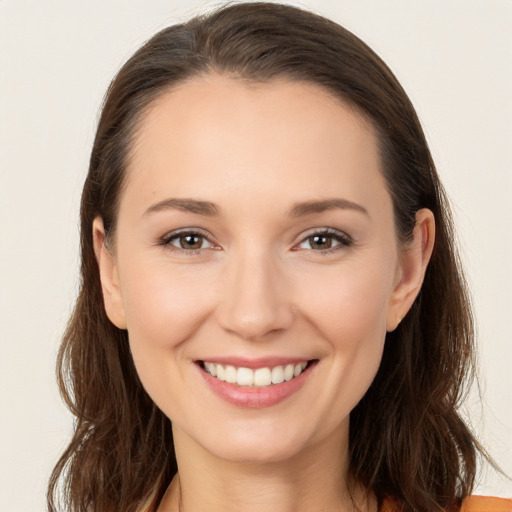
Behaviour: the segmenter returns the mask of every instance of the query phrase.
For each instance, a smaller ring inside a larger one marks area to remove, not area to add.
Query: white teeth
[[[268,386],[271,384],[271,372],[270,368],[260,368],[254,371],[254,385],[259,387]]]
[[[212,376],[216,377],[217,375],[217,371],[216,367],[217,365],[213,363],[204,363],[205,367],[205,368]]]
[[[229,383],[233,383],[237,382],[237,371],[235,367],[233,366],[228,365],[225,369],[225,381]]]
[[[254,382],[254,373],[252,369],[246,368],[240,367],[242,368],[238,368],[237,373],[237,384],[243,386],[252,386]]]
[[[307,364],[308,363],[300,363],[294,366],[294,377],[296,377],[302,373],[302,372],[305,368]]]
[[[225,371],[223,366],[218,364],[217,366],[216,364],[216,374],[217,372],[216,378],[222,381],[226,380],[225,379]]]
[[[294,376],[294,370],[295,368],[293,364],[287,364],[284,370],[284,379],[287,381],[291,380]]]
[[[277,366],[272,369],[271,378],[273,384],[278,384],[283,382],[284,380],[284,373],[283,366]]]
[[[231,365],[224,366],[220,364],[208,362],[204,362],[204,368],[208,373],[222,381],[243,386],[265,387],[274,384],[279,384],[299,376],[307,366],[307,362],[303,362],[296,364],[279,365],[272,368],[269,367],[259,368],[255,370],[243,367],[237,368]]]

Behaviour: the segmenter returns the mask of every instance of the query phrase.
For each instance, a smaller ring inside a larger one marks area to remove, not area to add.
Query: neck
[[[376,511],[377,507],[374,499],[367,496],[361,488],[349,489],[347,485],[348,453],[348,429],[341,438],[338,431],[320,445],[315,445],[285,461],[261,463],[247,463],[227,461],[219,458],[204,450],[178,428],[173,427],[179,474],[172,482],[157,512],[254,512],[264,510],[276,512],[309,512],[314,509],[330,512]]]

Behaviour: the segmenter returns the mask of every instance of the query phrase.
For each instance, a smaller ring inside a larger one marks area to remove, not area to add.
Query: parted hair
[[[372,123],[376,131],[382,171],[393,202],[397,244],[406,243],[412,235],[417,210],[428,207],[434,214],[436,225],[434,250],[421,290],[413,306],[396,330],[387,334],[382,361],[372,385],[350,415],[350,440],[349,483],[361,485],[381,501],[389,496],[406,511],[456,510],[473,489],[477,455],[483,451],[458,411],[474,373],[474,333],[471,306],[454,241],[451,213],[422,129],[411,102],[390,69],[364,42],[335,22],[299,8],[281,4],[256,2],[228,5],[163,30],[146,42],[122,67],[108,89],[97,128],[81,202],[81,280],[77,302],[62,340],[57,363],[60,390],[74,417],[74,436],[52,472],[48,492],[48,511],[65,510],[76,512],[134,512],[145,506],[155,510],[177,468],[170,421],[156,406],[140,384],[130,352],[127,332],[114,326],[106,316],[92,236],[93,218],[101,215],[109,241],[116,229],[116,217],[131,148],[141,116],[158,97],[183,81],[215,72],[252,82],[265,82],[279,78],[319,85],[352,107]]]

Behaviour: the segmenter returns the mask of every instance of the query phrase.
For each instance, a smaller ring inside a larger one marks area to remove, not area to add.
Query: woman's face
[[[381,172],[374,131],[362,117],[318,86],[280,80],[255,85],[216,74],[181,84],[156,100],[139,125],[120,206],[113,255],[98,249],[107,312],[116,326],[127,328],[134,361],[144,387],[183,438],[221,458],[240,461],[281,461],[329,439],[347,439],[349,414],[367,390],[379,367],[386,331],[394,328],[412,301],[405,253],[398,249],[394,229],[392,203]],[[96,247],[101,247],[101,221],[95,220]]]

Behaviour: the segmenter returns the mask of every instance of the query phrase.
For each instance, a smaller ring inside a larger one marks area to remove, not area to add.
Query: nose
[[[246,340],[261,340],[268,334],[286,330],[292,324],[294,317],[294,307],[289,299],[290,289],[279,265],[272,256],[261,251],[246,251],[237,256],[233,256],[227,265],[224,283],[222,284],[221,299],[218,309],[218,320],[223,329]]]

